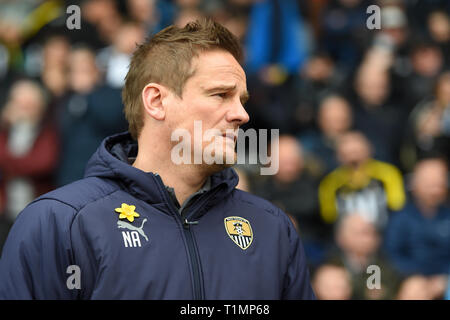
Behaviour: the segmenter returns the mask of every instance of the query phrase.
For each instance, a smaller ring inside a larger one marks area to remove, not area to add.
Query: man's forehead
[[[208,77],[212,80],[225,80],[233,78],[237,78],[235,79],[246,82],[246,76],[244,71],[240,64],[236,60],[231,54],[225,51],[221,50],[214,50],[212,51],[207,51],[203,52],[193,59],[192,66],[194,71],[194,75]]]

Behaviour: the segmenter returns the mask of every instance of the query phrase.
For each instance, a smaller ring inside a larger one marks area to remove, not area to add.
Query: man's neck
[[[370,261],[370,255],[358,254],[352,252],[348,252],[347,251],[346,256],[348,262],[354,270],[360,272],[367,267]]]
[[[424,204],[426,203],[421,203],[420,201],[416,201],[416,205],[420,212],[424,217],[429,219],[432,218],[436,215],[439,208],[439,205],[433,204],[435,205]]]
[[[150,172],[157,173],[161,178],[166,186],[173,187],[178,202],[182,205],[188,197],[198,191],[204,184],[208,177],[208,173],[201,172],[199,166],[193,165],[176,165],[169,159],[165,160],[158,156],[154,153],[148,154],[144,157],[142,153],[138,153],[136,160],[133,164],[133,166],[145,172]]]

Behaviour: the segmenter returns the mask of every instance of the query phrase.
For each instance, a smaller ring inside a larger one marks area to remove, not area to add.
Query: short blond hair
[[[220,49],[231,53],[239,63],[242,58],[242,50],[238,40],[231,32],[221,25],[209,19],[204,18],[187,24],[183,29],[172,25],[159,32],[137,48],[132,57],[122,93],[125,116],[129,124],[129,131],[134,139],[138,138],[144,124],[143,109],[141,94],[144,87],[151,82],[157,83],[166,86],[181,98],[185,82],[195,73],[191,66],[192,59],[202,51]]]

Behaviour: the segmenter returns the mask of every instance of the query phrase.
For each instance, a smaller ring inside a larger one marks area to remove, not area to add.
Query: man
[[[86,163],[104,138],[114,133],[126,130],[126,123],[122,111],[123,107],[120,98],[120,89],[114,88],[106,84],[101,83],[101,75],[96,63],[95,53],[91,48],[79,46],[72,49],[68,58],[70,66],[68,72],[68,84],[70,88],[70,92],[56,111],[61,138],[61,158],[56,175],[57,186],[62,186],[82,178]]]
[[[313,274],[312,280],[314,289],[318,300],[352,300],[352,290],[351,276],[347,269],[342,265],[331,262],[329,263],[324,263],[317,268]]]
[[[323,98],[320,102],[317,113],[317,129],[311,130],[299,136],[307,152],[311,154],[317,162],[320,172],[324,175],[329,173],[338,167],[339,163],[337,157],[337,142],[341,136],[350,130],[353,124],[353,116],[351,107],[347,99],[342,96],[333,93]]]
[[[363,134],[357,131],[350,131],[341,135],[337,142],[337,156],[340,166],[324,177],[319,185],[319,199],[322,218],[326,223],[333,223],[340,218],[348,214],[355,212],[364,216],[369,221],[374,223],[379,230],[384,230],[389,216],[389,212],[401,209],[405,201],[405,195],[402,176],[399,170],[391,164],[373,159],[371,144]]]
[[[441,283],[446,283],[450,259],[450,209],[447,202],[448,186],[448,168],[445,160],[438,158],[425,158],[417,162],[412,175],[411,184],[411,196],[404,208],[392,216],[386,231],[385,246],[387,252],[394,265],[402,275],[407,276],[415,274],[419,274],[441,278]]]
[[[294,225],[298,228],[310,266],[316,265],[321,262],[326,247],[330,245],[332,229],[329,224],[324,223],[319,213],[319,207],[317,194],[318,180],[314,175],[308,164],[304,153],[302,144],[293,136],[289,135],[280,135],[278,145],[279,171],[274,175],[270,176],[266,176],[267,179],[255,182],[254,193],[270,201],[284,210],[294,221]]]
[[[194,121],[201,121],[203,130],[216,129],[219,133],[213,140],[224,148],[216,150],[223,159],[234,156],[235,135],[229,133],[250,120],[242,105],[248,97],[245,74],[238,62],[241,54],[238,43],[228,30],[210,20],[187,24],[183,29],[172,26],[163,30],[137,49],[132,59],[123,92],[123,99],[130,132],[106,138],[89,162],[84,179],[56,190],[36,200],[25,209],[17,220],[5,246],[0,269],[0,298],[122,299],[313,299],[303,248],[295,229],[286,214],[266,201],[236,189],[238,175],[227,164],[185,163],[176,165],[172,150],[177,144],[170,137],[178,130],[186,130],[194,136]],[[199,151],[194,144],[192,154],[195,158]],[[181,141],[190,147],[193,141]],[[207,141],[200,146],[201,151],[206,148]]]
[[[390,300],[394,298],[399,286],[399,276],[395,271],[387,258],[385,257],[380,249],[380,245],[382,240],[382,235],[373,222],[368,221],[365,217],[357,212],[346,215],[341,218],[336,226],[335,237],[336,247],[330,251],[326,260],[329,263],[333,263],[342,264],[350,274],[352,286],[352,299],[363,300]],[[378,266],[382,272],[382,277],[378,279],[379,286],[368,286],[368,274],[369,266]]]

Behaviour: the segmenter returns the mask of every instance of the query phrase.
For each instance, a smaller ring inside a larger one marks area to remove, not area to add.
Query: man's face
[[[91,91],[94,87],[99,79],[99,75],[97,67],[95,61],[95,56],[90,52],[82,49],[72,52],[72,53],[69,59],[69,84],[73,90],[79,93],[86,93]]]
[[[202,52],[192,60],[192,66],[194,73],[185,83],[181,98],[173,94],[170,101],[170,106],[167,110],[168,125],[172,131],[180,129],[186,130],[190,133],[192,155],[194,151],[194,121],[197,125],[196,132],[199,128],[197,121],[201,121],[202,138],[207,130],[216,129],[216,133],[208,141],[202,140],[201,145],[202,154],[206,147],[217,143],[221,148],[215,148],[213,153],[215,158],[223,159],[223,164],[230,165],[226,160],[232,157],[234,163],[236,159],[235,146],[237,139],[237,129],[248,121],[249,117],[243,106],[248,98],[246,83],[246,77],[243,69],[230,53],[220,50]],[[214,154],[218,152],[222,154]]]
[[[444,163],[439,160],[431,159],[429,160],[423,161],[416,167],[413,178],[413,193],[419,204],[429,207],[434,208],[445,202],[447,194],[448,181],[447,180],[447,169]]]
[[[367,221],[357,213],[354,213],[344,217],[337,236],[337,242],[341,249],[349,254],[353,254],[361,256],[369,256],[379,248],[379,236],[375,227],[371,222]]]
[[[345,135],[338,143],[337,155],[340,162],[343,166],[350,167],[355,169],[370,158],[371,156],[370,146],[369,146],[367,141],[362,135],[355,133]]]
[[[382,72],[372,72],[368,70],[363,71],[358,80],[357,87],[357,91],[359,96],[368,104],[376,106],[381,105],[385,101],[388,96],[389,92],[389,79],[386,73]]]
[[[320,128],[325,135],[332,138],[336,137],[347,130],[351,127],[352,117],[349,105],[346,101],[340,98],[336,97],[332,97],[324,101],[319,111],[319,124]]]
[[[287,136],[279,138],[279,149],[278,153],[279,157],[279,168],[278,172],[276,176],[279,181],[288,183],[292,181],[298,177],[302,170],[304,165],[303,160],[303,153],[302,148],[298,142],[292,137]]]

